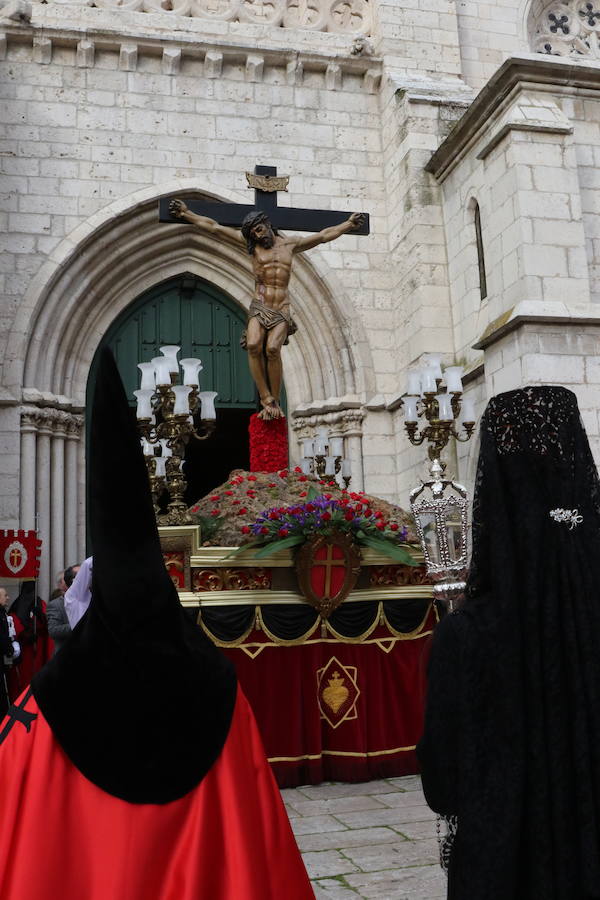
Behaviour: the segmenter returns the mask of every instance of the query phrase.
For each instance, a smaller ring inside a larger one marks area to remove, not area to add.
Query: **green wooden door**
[[[137,298],[110,327],[102,341],[92,364],[88,385],[88,411],[93,391],[99,350],[108,345],[113,352],[133,410],[136,406],[133,392],[139,385],[138,363],[147,361],[160,354],[159,347],[171,344],[182,346],[179,358],[196,357],[202,360],[203,370],[200,374],[200,389],[217,391],[217,430],[210,439],[203,442],[191,441],[187,449],[185,470],[189,485],[185,500],[191,504],[225,480],[233,468],[249,468],[248,425],[249,416],[258,409],[256,388],[249,373],[246,354],[238,342],[246,321],[245,311],[210,283],[194,276],[186,274],[158,285]]]
[[[159,346],[174,344],[181,346],[180,358],[193,357],[202,359],[203,370],[200,374],[200,389],[218,391],[217,404],[219,408],[256,409],[255,387],[248,370],[246,354],[238,344],[246,319],[244,311],[212,285],[196,277],[187,275],[166,282],[141,295],[112,325],[103,339],[101,347],[109,346],[114,353],[128,396],[134,404],[133,392],[139,385],[139,371],[136,364],[160,355]]]

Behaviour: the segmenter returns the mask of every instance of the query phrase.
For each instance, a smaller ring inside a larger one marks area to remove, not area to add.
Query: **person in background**
[[[47,611],[48,627],[48,632],[54,643],[54,654],[61,648],[71,632],[71,628],[65,608],[65,600],[62,592],[59,591],[58,595],[50,600]],[[66,591],[71,586],[76,575],[80,568],[79,565],[69,567],[60,573],[59,584],[62,580]]]
[[[52,655],[52,643],[49,637],[45,603],[36,593],[36,581],[21,582],[19,595],[10,607],[10,613],[13,618],[16,631],[16,638],[21,647],[21,656],[18,662],[12,667],[9,687],[12,701],[29,684],[34,674],[39,671]]]
[[[6,589],[0,587],[0,721],[4,718],[10,704],[6,671],[20,655],[20,647],[15,638],[15,631],[13,619],[7,612],[9,597]]]

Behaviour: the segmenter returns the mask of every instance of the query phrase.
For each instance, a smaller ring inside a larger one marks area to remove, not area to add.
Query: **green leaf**
[[[387,540],[366,535],[360,538],[361,543],[383,554],[388,556],[398,562],[411,566],[420,565],[405,548]]]
[[[234,548],[222,558],[225,559],[232,557],[252,549],[255,547],[260,545],[260,542],[254,539]]]
[[[261,548],[255,553],[256,558],[261,558],[281,550],[290,548],[304,542],[304,537],[299,535],[293,535],[279,540],[270,542]]]
[[[312,484],[311,484],[308,489],[307,493],[307,497],[305,502],[309,502],[313,500],[320,495],[320,491]]]

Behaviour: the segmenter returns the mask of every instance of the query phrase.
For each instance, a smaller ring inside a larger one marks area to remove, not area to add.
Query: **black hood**
[[[185,613],[163,561],[144,460],[137,431],[112,353],[102,351],[93,404],[89,448],[88,498],[93,554],[92,603],[64,647],[32,681],[32,690],[43,714],[67,756],[88,779],[108,793],[133,803],[165,803],[178,799],[197,786],[218,757],[227,738],[236,697],[236,678],[232,665]]]

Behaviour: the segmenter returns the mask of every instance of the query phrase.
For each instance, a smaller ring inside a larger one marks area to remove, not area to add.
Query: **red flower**
[[[264,535],[268,534],[269,533],[269,529],[268,528],[263,526],[260,530],[260,533]]]
[[[374,515],[375,515],[375,518],[380,519],[384,518],[384,516],[382,512],[380,511],[376,511]]]
[[[371,509],[367,507],[364,513],[364,514],[366,517],[370,517],[372,515],[372,511]]]
[[[300,497],[305,497],[307,496],[307,492],[305,491],[304,491],[299,494]]]
[[[240,501],[238,500],[233,500],[232,503],[232,505],[239,505]]]
[[[256,495],[256,491],[252,490],[247,490],[246,492],[247,496],[252,497],[253,497]]]
[[[232,496],[233,494],[233,492],[231,491],[225,491],[225,495],[228,496]]]
[[[389,526],[392,531],[397,531],[399,527],[398,524],[394,523],[393,523]]]
[[[283,469],[278,472],[278,475],[283,478],[287,477],[288,473],[287,469]]]
[[[251,531],[250,527],[246,525],[245,525],[241,527],[241,532],[245,534],[249,534]]]
[[[274,510],[272,510],[269,514],[269,519],[273,520],[277,520],[279,517],[279,513]]]
[[[257,480],[256,476],[252,475],[249,475],[247,479],[249,481],[255,481]]]
[[[307,481],[307,477],[305,475],[301,475],[298,480],[301,482],[305,482]]]
[[[276,483],[270,483],[269,482],[268,487],[272,488],[277,487]]]
[[[330,493],[326,493],[325,492],[324,497],[328,500],[332,499],[332,495]]]
[[[376,528],[380,529],[378,530],[382,530],[385,528],[385,524],[383,521],[379,520],[376,523]]]
[[[213,502],[217,502],[220,498],[220,496],[218,495],[214,495],[210,497],[210,500]]]
[[[247,508],[243,507],[240,507],[240,508],[237,512],[238,515],[242,515],[247,513]]]
[[[220,509],[213,509],[211,512],[211,516],[217,516],[221,514],[221,513]]]
[[[306,504],[306,510],[309,512],[311,512],[315,510],[315,506],[311,503],[307,503],[309,504]]]
[[[336,485],[335,481],[332,480],[328,482],[328,486],[335,487]]]
[[[348,521],[352,521],[354,519],[354,515],[352,511],[347,511],[345,514],[344,518]]]
[[[321,517],[323,521],[329,521],[331,518],[331,514],[327,512],[324,512]]]
[[[280,528],[278,534],[282,537],[284,537],[288,536],[289,532],[290,531],[286,528]]]
[[[302,471],[301,467],[297,466],[294,468],[294,472],[297,473],[302,473]]]

